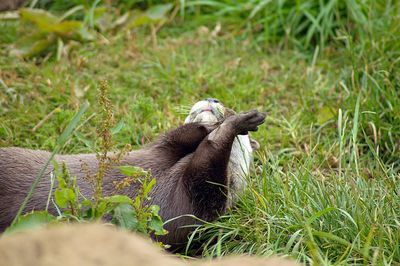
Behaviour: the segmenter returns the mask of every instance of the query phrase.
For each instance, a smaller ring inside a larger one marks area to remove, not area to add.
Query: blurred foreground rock
[[[266,259],[250,257],[230,257],[219,260],[208,261],[202,260],[185,261],[163,251],[148,240],[134,234],[117,229],[111,226],[107,226],[98,224],[76,224],[74,225],[68,225],[54,226],[47,228],[32,231],[1,236],[0,241],[0,265],[5,265],[12,266],[16,265],[21,266],[27,265],[32,266],[41,265],[45,266],[49,265],[80,265],[91,266],[100,265],[104,266],[113,265],[123,266],[127,265],[154,266],[215,266],[219,265],[226,266],[294,266],[299,264],[285,259],[273,258]]]

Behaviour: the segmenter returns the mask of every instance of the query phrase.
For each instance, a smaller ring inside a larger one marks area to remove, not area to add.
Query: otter
[[[199,222],[193,216],[205,221],[213,221],[224,212],[234,198],[229,196],[229,188],[243,189],[244,182],[240,180],[247,172],[250,159],[251,148],[248,131],[256,131],[265,120],[266,114],[255,110],[236,114],[232,113],[225,115],[226,109],[217,99],[207,99],[194,105],[187,119],[185,124],[161,136],[156,140],[141,149],[129,152],[120,160],[119,165],[138,166],[150,172],[157,182],[150,194],[149,204],[154,204],[160,206],[160,215],[164,221],[171,220],[163,226],[170,232],[164,236],[152,236],[157,240],[176,248],[187,242],[187,237],[191,230],[187,225],[192,225]],[[0,231],[4,231],[10,224],[27,193],[35,177],[50,156],[50,152],[12,147],[0,149]],[[77,154],[73,155],[56,155],[55,160],[59,163],[65,163],[71,175],[76,177],[81,193],[87,198],[91,198],[94,194],[92,188],[86,177],[87,172],[82,171],[82,164],[91,173],[97,172],[98,162],[95,154]],[[44,210],[50,188],[50,175],[53,170],[52,166],[49,166],[27,205],[24,211]],[[115,193],[114,181],[122,180],[124,176],[117,167],[106,172],[104,177],[103,192],[106,196]],[[231,153],[236,140],[236,146],[245,145],[245,156],[248,162],[243,163],[241,157],[231,158]],[[120,192],[130,197],[134,197],[139,185],[133,184]],[[49,213],[57,214],[55,206],[49,206]]]

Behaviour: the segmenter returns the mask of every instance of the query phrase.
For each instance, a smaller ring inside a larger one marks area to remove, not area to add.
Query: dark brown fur
[[[231,116],[227,118],[219,125],[207,125],[195,123],[186,124],[166,134],[153,143],[140,150],[128,153],[121,161],[120,165],[131,165],[138,166],[150,171],[152,175],[157,179],[157,183],[151,193],[151,204],[156,204],[160,206],[160,214],[164,221],[183,215],[194,215],[203,220],[211,221],[225,211],[227,198],[227,187],[229,183],[229,177],[226,172],[233,141],[236,135],[257,130],[257,126],[264,122],[265,114],[254,111]],[[0,152],[0,231],[4,230],[10,224],[27,193],[35,177],[49,157],[51,153],[18,148],[2,148]],[[90,198],[93,192],[90,185],[85,178],[86,173],[82,169],[82,165],[86,164],[90,173],[96,173],[98,165],[95,154],[80,154],[76,155],[57,155],[54,160],[65,163],[72,176],[76,176],[78,184],[83,195]],[[174,246],[186,242],[190,228],[180,228],[185,225],[194,224],[195,220],[186,216],[167,223],[165,227],[170,234],[157,239]],[[39,184],[27,206],[24,211],[41,210],[45,208],[50,186],[49,176],[53,168],[49,167]],[[124,176],[116,168],[106,173],[104,181],[104,195],[110,195],[115,192],[113,181],[121,180]],[[130,197],[134,196],[137,189],[134,185],[122,192]],[[55,213],[55,208],[50,203],[50,212]]]
[[[0,11],[5,11],[18,9],[20,7],[27,1],[25,0],[0,0]]]

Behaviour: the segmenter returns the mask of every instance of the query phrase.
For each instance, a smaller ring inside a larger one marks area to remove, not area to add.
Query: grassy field
[[[93,152],[96,146],[96,98],[99,81],[106,79],[110,85],[110,94],[119,131],[113,137],[118,149],[128,143],[137,148],[154,139],[158,134],[182,124],[188,110],[196,101],[209,97],[217,98],[238,112],[256,108],[269,113],[266,123],[253,136],[262,145],[256,156],[254,171],[249,179],[250,186],[234,208],[216,222],[199,227],[191,237],[188,254],[194,254],[200,244],[203,256],[249,253],[270,256],[276,254],[290,256],[302,262],[320,265],[400,265],[400,103],[399,72],[400,52],[398,4],[387,1],[378,7],[364,5],[361,15],[347,7],[352,16],[337,18],[335,12],[342,12],[342,5],[333,13],[318,19],[318,14],[309,13],[318,20],[299,27],[304,18],[293,15],[290,8],[284,6],[277,10],[278,18],[268,17],[264,6],[247,10],[238,3],[233,10],[229,1],[207,2],[221,5],[194,6],[184,19],[179,16],[159,30],[156,44],[147,27],[126,31],[108,32],[94,41],[77,46],[58,62],[54,57],[23,60],[10,55],[9,49],[19,36],[19,23],[15,21],[0,21],[0,147],[15,146],[52,150],[59,135],[84,101],[91,102],[90,110],[63,149],[64,153]],[[292,31],[284,33],[285,25],[293,25]]]

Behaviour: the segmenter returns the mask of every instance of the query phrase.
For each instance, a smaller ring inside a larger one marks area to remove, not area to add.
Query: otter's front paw
[[[220,126],[222,122],[215,122],[213,123],[200,123],[201,126],[206,130],[207,134],[211,133],[214,130]]]
[[[234,124],[236,130],[239,135],[243,135],[248,134],[248,131],[256,131],[258,130],[258,126],[264,123],[267,114],[264,112],[260,112],[256,110],[252,110],[250,111],[241,113],[237,115],[235,115],[233,120]]]

